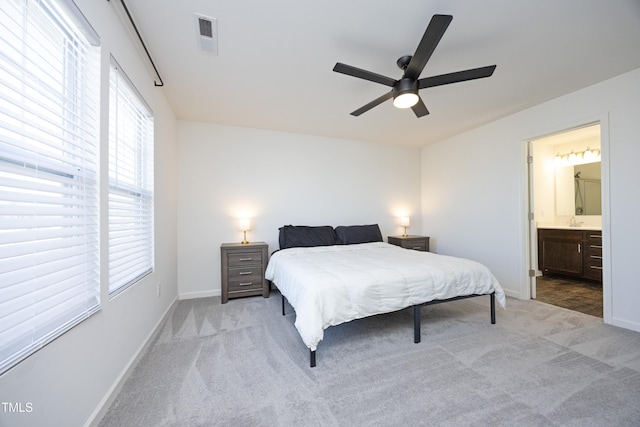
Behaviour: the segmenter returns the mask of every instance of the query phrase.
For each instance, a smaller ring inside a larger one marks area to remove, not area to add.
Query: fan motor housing
[[[405,70],[410,62],[412,58],[412,56],[410,55],[406,55],[399,58],[396,63],[399,68],[403,70]]]
[[[402,78],[396,82],[392,88],[393,96],[394,98],[403,93],[416,93],[417,95],[418,89],[418,84],[417,80],[409,78]]]

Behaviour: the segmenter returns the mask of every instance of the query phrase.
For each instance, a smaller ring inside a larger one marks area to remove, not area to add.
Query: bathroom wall
[[[559,153],[567,154],[572,151],[581,152],[588,148],[600,150],[601,144],[599,134],[566,142],[568,139],[572,139],[570,134],[562,133],[553,135],[532,141],[533,171],[534,217],[538,226],[555,225],[569,225],[570,218],[575,215],[574,183],[572,179],[574,174],[573,169],[559,166],[555,156]],[[580,215],[575,219],[584,226],[602,226],[602,215]],[[582,178],[591,177],[592,173],[585,169]],[[588,160],[578,160],[579,163]]]

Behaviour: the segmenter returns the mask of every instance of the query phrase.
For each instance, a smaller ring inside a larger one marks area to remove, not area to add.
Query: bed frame
[[[476,294],[459,296],[442,300],[435,300],[412,306],[414,317],[414,343],[421,343],[421,307],[424,306],[436,304],[486,295],[490,295],[490,310],[491,324],[496,324],[495,307],[495,291],[490,294]],[[316,367],[316,350],[310,350],[310,367]],[[285,316],[285,297],[281,293],[282,307],[282,315]]]

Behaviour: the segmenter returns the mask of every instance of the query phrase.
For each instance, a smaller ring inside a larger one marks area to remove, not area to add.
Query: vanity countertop
[[[537,229],[557,229],[578,230],[602,231],[602,226],[590,225],[571,226],[567,225],[539,225],[538,224]]]

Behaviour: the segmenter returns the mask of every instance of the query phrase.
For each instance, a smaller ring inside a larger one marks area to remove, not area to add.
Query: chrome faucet
[[[576,218],[573,216],[572,216],[569,221],[569,226],[572,227],[580,227],[583,222],[576,222]]]

